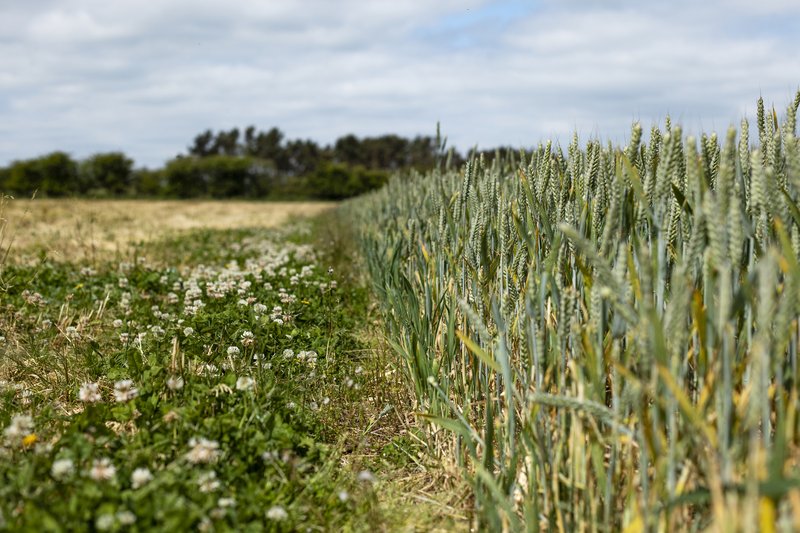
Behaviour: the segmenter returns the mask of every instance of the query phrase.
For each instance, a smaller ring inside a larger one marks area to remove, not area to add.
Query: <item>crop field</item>
[[[800,147],[796,126],[800,93],[783,111],[758,103],[758,117],[724,133],[689,136],[669,120],[648,130],[636,123],[623,147],[576,136],[565,146],[547,141],[528,151],[487,153],[455,166],[442,146],[433,171],[398,173],[380,190],[337,204],[289,204],[242,202],[136,202],[6,201],[3,208],[0,279],[0,530],[209,531],[721,531],[799,531],[800,525]]]
[[[576,136],[566,148],[546,143],[531,152],[498,154],[491,162],[475,158],[463,167],[391,182],[386,189],[351,203],[391,346],[401,361],[421,419],[428,421],[426,439],[430,453],[456,458],[472,491],[476,524],[481,530],[606,531],[800,531],[800,436],[798,425],[800,306],[800,150],[795,130],[800,93],[781,116],[759,101],[757,123],[717,136],[686,137],[678,124],[652,128],[645,143],[641,126],[635,124],[628,145],[617,148],[592,139],[582,145]]]

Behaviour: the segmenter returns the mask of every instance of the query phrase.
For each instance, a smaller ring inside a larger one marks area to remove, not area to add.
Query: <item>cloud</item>
[[[670,113],[692,130],[726,127],[751,111],[760,93],[783,110],[800,83],[799,33],[791,26],[797,3],[777,0],[648,3],[626,1],[544,0],[536,5],[521,1],[355,1],[165,0],[158,2],[79,0],[43,1],[0,6],[0,163],[63,148],[80,157],[108,149],[123,149],[140,164],[159,165],[185,148],[199,131],[254,124],[263,129],[278,125],[290,138],[303,137],[327,143],[344,134],[432,134],[438,120],[453,143],[462,148],[508,144],[527,147],[553,135],[568,140],[573,130],[623,141],[635,118],[648,124]]]

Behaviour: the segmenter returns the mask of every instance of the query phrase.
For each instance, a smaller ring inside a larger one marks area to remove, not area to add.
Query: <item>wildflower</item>
[[[65,328],[65,337],[70,340],[78,340],[82,337],[81,336],[76,327],[72,326],[69,326]]]
[[[253,305],[253,309],[255,313],[259,314],[263,314],[267,309],[267,306],[261,303],[257,303]]]
[[[180,415],[175,411],[171,410],[164,414],[162,418],[163,422],[168,424],[173,422],[179,419]]]
[[[117,381],[114,388],[114,393],[116,401],[121,403],[129,401],[138,396],[138,389],[133,386],[133,381],[129,379],[125,380]]]
[[[126,344],[128,343],[130,337],[128,333],[122,333],[119,335],[119,339],[121,343]]]
[[[349,498],[349,495],[347,491],[343,490],[338,493],[338,498],[342,503],[346,502]]]
[[[213,492],[219,489],[220,483],[216,477],[216,472],[212,471],[201,474],[198,479],[197,482],[200,492],[207,493]]]
[[[70,476],[74,473],[75,469],[74,462],[70,459],[67,458],[54,461],[51,467],[51,474],[54,478],[58,479],[62,479],[66,478]]]
[[[113,327],[118,328],[119,328],[123,327],[124,323],[121,319],[115,319],[112,324],[113,324]]]
[[[240,354],[240,350],[237,346],[231,346],[227,348],[227,355],[230,356],[236,356]]]
[[[375,483],[376,479],[373,473],[368,470],[362,470],[357,477],[358,481],[368,483]]]
[[[230,507],[234,507],[235,505],[235,499],[233,498],[220,498],[217,503],[218,506],[222,508]]]
[[[27,437],[33,434],[33,427],[34,429],[33,419],[28,415],[17,415],[12,418],[11,423],[4,431],[4,434],[8,442],[13,445],[22,445]]]
[[[171,376],[166,383],[168,388],[174,391],[182,389],[184,386],[184,379],[180,376]]]
[[[95,520],[95,526],[98,531],[107,531],[111,530],[114,526],[115,522],[115,517],[111,514],[106,513],[98,516]]]
[[[121,288],[127,288],[129,283],[127,278],[125,277],[120,277],[118,280],[118,286]]]
[[[131,479],[131,487],[135,490],[140,488],[149,482],[153,479],[153,475],[148,468],[142,467],[136,469],[132,472]]]
[[[116,518],[119,523],[124,526],[130,526],[136,522],[136,518],[135,514],[128,510],[121,511],[117,511]]]
[[[193,448],[187,453],[186,457],[189,462],[194,464],[211,463],[216,461],[220,454],[218,442],[200,437],[202,438],[193,438],[189,441],[189,445]]]
[[[276,506],[271,507],[266,514],[267,518],[274,521],[282,521],[288,519],[288,514],[286,510],[281,506]]]
[[[82,385],[79,391],[79,398],[81,402],[88,403],[96,403],[102,401],[102,397],[100,393],[98,383],[94,382],[87,382]]]
[[[22,446],[26,448],[30,447],[38,441],[38,436],[34,433],[30,433],[23,438],[22,442]]]
[[[184,336],[189,337],[194,333],[194,331],[192,327],[185,327],[183,331]]]
[[[296,406],[295,402],[291,401],[286,404],[286,408],[292,410],[296,408]]]
[[[248,391],[252,390],[255,386],[255,380],[250,377],[244,376],[238,378],[236,382],[236,389],[242,391]]]
[[[291,360],[294,356],[294,351],[290,349],[285,349],[282,354],[283,358],[287,360]]]
[[[250,346],[255,343],[255,339],[254,334],[250,331],[246,331],[242,333],[241,337],[241,341],[242,345],[246,347]]]
[[[94,461],[89,474],[92,479],[96,481],[109,481],[113,480],[116,474],[116,469],[110,459],[106,458],[102,458]]]

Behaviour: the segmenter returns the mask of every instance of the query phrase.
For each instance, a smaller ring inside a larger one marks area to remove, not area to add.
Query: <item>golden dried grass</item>
[[[133,246],[195,229],[267,228],[280,226],[292,218],[314,216],[337,204],[329,202],[282,202],[187,200],[156,200],[12,199],[5,206],[3,217],[7,222],[6,239],[13,240],[9,260],[21,261],[44,252],[53,260],[66,261],[95,260],[115,254],[128,255]]]

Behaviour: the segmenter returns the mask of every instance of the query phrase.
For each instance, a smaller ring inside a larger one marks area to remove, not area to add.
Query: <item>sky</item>
[[[625,0],[440,0],[433,2],[418,0],[0,0],[0,165],[61,149],[80,159],[98,152],[122,150],[141,166],[156,167],[185,150],[199,132],[252,125],[263,131],[277,125],[290,139],[303,138],[327,145],[346,133],[367,136],[395,133],[405,136],[433,135],[438,121],[449,142],[461,150],[499,146],[531,147],[549,138],[567,143],[573,134],[624,144],[635,120],[647,128],[669,116],[689,133],[722,131],[753,113],[759,96],[782,113],[800,86],[800,0],[629,1]]]

